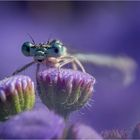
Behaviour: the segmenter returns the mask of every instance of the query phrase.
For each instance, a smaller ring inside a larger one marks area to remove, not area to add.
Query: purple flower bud
[[[13,76],[0,81],[0,120],[4,120],[9,117],[9,116],[14,115],[25,110],[31,109],[33,107],[35,100],[35,93],[34,84],[30,78],[26,76],[20,75],[16,75],[18,76]]]
[[[63,118],[60,117],[55,114],[54,113],[47,110],[42,109],[38,109],[38,110],[27,111],[19,114],[5,122],[3,122],[0,126],[0,138],[3,139],[47,139],[60,138],[62,137],[65,126]]]
[[[87,73],[84,73],[79,71],[75,71],[71,69],[62,69],[50,68],[46,70],[39,72],[38,75],[37,79],[39,83],[38,87],[39,95],[44,103],[45,103],[48,108],[51,109],[55,110],[58,113],[64,116],[71,112],[80,108],[86,103],[91,96],[93,91],[93,86],[95,82],[95,81],[94,77],[93,77]]]
[[[140,139],[140,123],[138,123],[135,127],[132,133],[132,139]]]
[[[68,129],[66,138],[69,139],[98,139],[102,140],[102,138],[95,130],[90,127],[86,125],[77,123],[78,124],[73,125]]]
[[[122,130],[114,129],[112,130],[106,130],[101,132],[102,137],[105,139],[127,139],[128,136],[125,130]]]

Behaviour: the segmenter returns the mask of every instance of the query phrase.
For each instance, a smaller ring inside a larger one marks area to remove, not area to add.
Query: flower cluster
[[[57,139],[111,139],[119,139],[136,138],[140,138],[140,124],[136,125],[131,134],[129,134],[124,130],[115,129],[111,130],[107,130],[103,131],[99,134],[92,128],[82,123],[78,122],[72,124],[67,122],[68,117],[71,112],[81,108],[88,102],[92,95],[94,87],[95,81],[94,77],[93,77],[87,73],[84,73],[79,71],[75,71],[71,69],[62,69],[51,68],[39,72],[37,76],[37,88],[39,94],[35,95],[34,83],[28,76],[20,75],[13,76],[0,81],[0,121],[2,121],[0,124],[0,139],[50,139],[48,140]]]
[[[101,140],[102,139],[100,135],[94,130],[88,126],[81,124],[78,123],[67,128],[64,121],[64,119],[53,112],[48,110],[40,109],[37,110],[27,111],[18,115],[14,117],[9,119],[8,121],[1,123],[0,130],[0,139],[50,139],[48,140],[55,139],[99,139]]]
[[[94,77],[86,73],[81,72],[70,69],[64,69],[51,68],[39,72],[37,76],[37,86],[38,95],[35,95],[34,83],[28,76],[18,75],[6,78],[0,82],[0,119],[6,121],[1,122],[0,129],[0,139],[32,139],[30,138],[37,139],[65,139],[72,138],[77,139],[82,138],[86,139],[87,138],[101,138],[101,136],[94,130],[88,126],[83,124],[77,123],[73,125],[67,125],[66,117],[73,111],[77,110],[84,106],[88,102],[92,95],[95,81]],[[36,97],[39,95],[42,102],[38,102],[38,98]],[[46,107],[42,107],[43,103]],[[37,98],[35,101],[35,97]]]

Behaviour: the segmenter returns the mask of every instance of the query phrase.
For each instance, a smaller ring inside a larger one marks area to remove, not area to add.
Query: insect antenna
[[[44,43],[49,44],[50,43],[52,39],[51,40],[52,36],[52,33],[50,33],[48,39],[48,41]]]
[[[32,36],[28,33],[27,33],[30,38],[31,39],[33,44],[35,45],[36,44]]]

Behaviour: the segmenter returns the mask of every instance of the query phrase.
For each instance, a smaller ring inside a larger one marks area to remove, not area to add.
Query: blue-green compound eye
[[[22,53],[26,56],[32,56],[31,53],[31,47],[35,46],[33,44],[29,42],[25,42],[22,46]]]
[[[62,43],[57,40],[55,40],[51,42],[50,45],[51,45],[49,49],[48,47],[47,56],[55,57],[59,57],[65,55],[66,52],[66,48],[64,47]]]

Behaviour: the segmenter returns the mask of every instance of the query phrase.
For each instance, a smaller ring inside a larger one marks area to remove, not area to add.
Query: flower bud
[[[133,131],[132,132],[132,139],[140,139],[140,123],[138,123],[135,127]]]
[[[49,69],[39,72],[37,77],[38,83],[39,83],[37,88],[40,96],[44,104],[50,109],[54,110],[58,113],[64,116],[71,112],[80,108],[86,103],[91,96],[93,91],[93,88],[95,81],[94,77],[93,77],[87,73],[82,73],[84,72],[77,71],[70,69],[65,69],[49,68]]]
[[[88,139],[92,140],[90,139],[98,139],[102,140],[102,137],[92,128],[91,127],[84,124],[77,123],[73,125],[68,129],[66,137],[66,139],[84,139],[84,140]]]
[[[106,130],[101,132],[102,137],[105,139],[127,139],[128,136],[127,135],[126,131],[122,130],[115,129],[111,130]]]
[[[20,75],[15,75],[17,76],[13,76],[0,81],[0,120],[4,120],[11,116],[12,115],[14,115],[25,110],[31,109],[33,107],[35,100],[35,93],[34,84],[30,78],[26,76]]]

